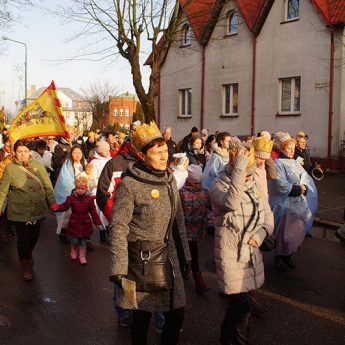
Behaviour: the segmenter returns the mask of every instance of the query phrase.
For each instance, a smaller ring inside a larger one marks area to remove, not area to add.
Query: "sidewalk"
[[[320,222],[325,221],[327,222],[344,223],[345,195],[345,174],[341,173],[336,173],[332,174],[326,174],[323,180],[319,181],[315,181],[318,190],[319,202],[319,208],[316,214],[316,219],[320,219]]]

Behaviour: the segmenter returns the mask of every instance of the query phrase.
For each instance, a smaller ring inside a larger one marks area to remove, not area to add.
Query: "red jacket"
[[[55,211],[63,212],[71,208],[72,213],[69,219],[66,231],[67,235],[72,237],[81,238],[91,236],[93,232],[92,225],[91,216],[95,225],[100,225],[102,224],[95,207],[94,201],[94,197],[89,195],[83,196],[79,196],[72,192],[72,195],[68,196],[66,200],[63,204],[58,205]]]

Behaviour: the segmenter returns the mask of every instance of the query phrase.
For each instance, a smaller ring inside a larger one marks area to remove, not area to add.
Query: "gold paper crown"
[[[254,150],[256,151],[260,151],[268,153],[271,153],[273,146],[273,140],[268,141],[263,137],[259,137],[255,139],[253,145],[254,143]]]
[[[162,135],[159,129],[154,121],[151,121],[150,124],[151,125],[145,124],[135,126],[134,130],[132,131],[130,135],[132,143],[133,146],[140,152],[148,143],[157,138],[162,138]]]
[[[249,151],[249,162],[248,162],[246,170],[251,170],[253,166],[254,166],[256,162],[255,160],[254,147],[252,146]]]

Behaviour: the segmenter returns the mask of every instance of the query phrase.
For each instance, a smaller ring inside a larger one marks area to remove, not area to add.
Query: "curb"
[[[335,228],[339,228],[345,224],[337,222],[336,222],[325,219],[320,218],[318,217],[314,217],[314,223],[330,226]]]

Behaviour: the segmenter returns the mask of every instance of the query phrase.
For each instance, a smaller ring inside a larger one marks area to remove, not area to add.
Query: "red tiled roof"
[[[157,50],[159,51],[162,47],[165,39],[164,38],[164,33],[158,42],[157,45]],[[153,52],[151,52],[149,56],[145,62],[144,65],[151,65],[153,61]]]
[[[195,35],[196,39],[200,42],[201,39],[208,22],[212,13],[212,10],[217,0],[180,0],[180,3],[186,15]]]
[[[345,0],[311,0],[311,1],[317,9],[321,15],[325,22],[325,23],[329,25],[334,24],[345,22]]]
[[[252,31],[259,15],[265,2],[265,0],[235,0],[244,20],[245,20],[250,31]]]

